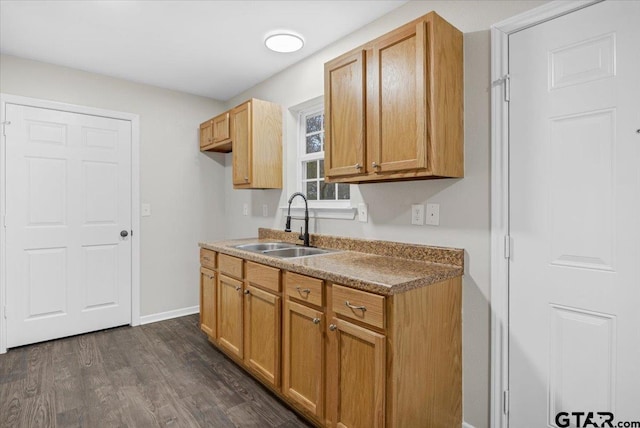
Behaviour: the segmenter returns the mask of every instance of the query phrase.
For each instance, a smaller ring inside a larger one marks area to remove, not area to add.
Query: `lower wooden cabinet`
[[[328,348],[329,355],[327,359],[329,366],[327,370],[328,383],[327,393],[328,397],[328,413],[338,427],[351,428],[361,427],[380,428],[385,427],[386,364],[385,353],[386,341],[385,336],[349,322],[334,318],[328,328],[328,338],[333,345]]]
[[[210,337],[216,337],[216,272],[210,269],[201,266],[200,273],[200,329]]]
[[[313,308],[287,299],[284,305],[283,371],[283,394],[290,400],[295,403],[320,420],[324,418],[324,347],[324,315],[322,311]]]
[[[461,298],[461,277],[452,278],[427,286],[388,296],[384,296],[336,284],[225,255],[220,253],[217,257],[201,258],[201,328],[218,347],[317,426],[343,428],[453,427],[462,425]],[[204,265],[217,259],[216,271]]]
[[[265,382],[276,389],[280,384],[281,348],[281,297],[273,293],[267,292],[247,284],[244,294],[244,360],[246,365]]]
[[[218,278],[217,297],[217,344],[237,358],[243,359],[243,282],[220,274]]]

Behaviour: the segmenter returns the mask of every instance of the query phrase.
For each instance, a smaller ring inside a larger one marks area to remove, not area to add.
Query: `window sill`
[[[325,204],[318,204],[310,203],[309,208],[309,218],[326,219],[336,219],[353,220],[356,216],[357,209],[351,206],[351,202],[348,201]],[[304,218],[304,205],[291,205],[291,213],[292,217],[300,218]],[[288,206],[281,206],[280,208],[286,216]]]

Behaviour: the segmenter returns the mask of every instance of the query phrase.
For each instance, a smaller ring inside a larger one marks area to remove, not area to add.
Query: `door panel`
[[[333,177],[360,174],[365,172],[365,100],[366,88],[365,51],[358,51],[354,53],[343,56],[325,65],[325,114],[329,116],[325,123],[325,176]]]
[[[129,121],[12,104],[7,104],[5,120],[11,123],[6,126],[7,286],[7,346],[11,347],[131,323],[131,238],[119,236],[121,230],[129,231],[131,223],[131,125]]]
[[[418,24],[410,24],[377,41],[373,46],[372,67],[378,72],[373,74],[374,84],[370,96],[374,97],[372,116],[369,122],[373,127],[370,137],[373,150],[371,162],[376,164],[375,172],[399,171],[426,167],[426,142],[425,111],[426,99],[424,71],[426,46],[425,31],[426,23],[422,22]]]
[[[233,134],[232,139],[233,181],[233,185],[250,184],[252,179],[251,162],[251,157],[252,131],[251,102],[247,102],[231,111],[232,131]]]
[[[510,234],[514,242],[509,269],[509,354],[510,426],[557,426],[556,415],[560,412],[613,412],[617,421],[637,420],[638,386],[640,382],[640,313],[636,307],[640,297],[640,143],[638,130],[640,89],[640,58],[637,53],[640,30],[634,17],[640,16],[640,2],[606,1],[510,35],[509,41],[511,87],[510,116]]]
[[[217,302],[217,321],[218,344],[233,355],[241,359],[243,356],[243,285],[241,281],[226,277],[225,275],[219,274],[218,279]]]

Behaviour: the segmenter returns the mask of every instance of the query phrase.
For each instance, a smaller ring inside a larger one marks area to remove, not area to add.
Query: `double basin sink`
[[[295,244],[283,242],[269,242],[267,243],[249,243],[235,246],[235,248],[243,250],[281,258],[292,258],[313,256],[336,252],[338,250],[332,250],[310,247],[303,247]]]

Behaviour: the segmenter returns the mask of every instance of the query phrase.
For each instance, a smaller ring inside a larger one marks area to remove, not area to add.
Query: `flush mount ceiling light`
[[[265,41],[266,47],[275,52],[287,53],[294,52],[302,48],[304,44],[304,41],[302,37],[289,31],[277,31],[266,36]]]

